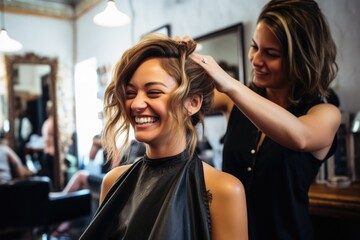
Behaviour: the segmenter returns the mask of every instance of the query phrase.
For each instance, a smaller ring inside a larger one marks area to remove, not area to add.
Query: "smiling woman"
[[[196,47],[195,42],[180,42],[172,40],[165,36],[155,34],[144,37],[137,45],[126,51],[116,66],[114,76],[105,93],[105,115],[107,120],[103,133],[104,146],[116,166],[119,154],[114,139],[118,134],[128,135],[132,125],[136,140],[146,143],[146,155],[133,164],[117,167],[107,173],[103,181],[100,199],[101,204],[92,222],[80,239],[215,239],[247,239],[247,222],[244,190],[240,181],[228,174],[222,172],[201,161],[195,153],[197,141],[196,125],[203,122],[204,115],[209,110],[214,94],[214,85],[212,80],[202,67],[189,57]]]

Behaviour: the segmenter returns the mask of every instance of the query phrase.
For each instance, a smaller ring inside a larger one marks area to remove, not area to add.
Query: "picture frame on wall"
[[[171,26],[170,24],[166,24],[164,25],[159,27],[142,35],[141,38],[151,33],[160,33],[165,35],[171,37]]]

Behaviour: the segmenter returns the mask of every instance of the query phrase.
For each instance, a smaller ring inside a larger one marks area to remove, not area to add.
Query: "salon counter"
[[[353,219],[360,220],[360,183],[352,183],[349,187],[341,188],[336,188],[330,187],[325,184],[320,184],[314,183],[310,188],[309,195],[310,207],[310,211],[312,215],[328,217],[340,218]]]
[[[331,240],[359,240],[360,218],[360,183],[354,183],[345,188],[334,188],[330,187],[325,184],[315,184],[310,187],[309,196],[311,217],[313,225],[314,240],[320,240],[324,239]]]

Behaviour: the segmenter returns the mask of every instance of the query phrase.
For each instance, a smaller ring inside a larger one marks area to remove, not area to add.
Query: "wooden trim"
[[[7,12],[16,14],[27,15],[37,16],[42,17],[46,17],[65,20],[75,20],[87,12],[101,2],[101,0],[87,0],[87,1],[79,3],[75,8],[72,8],[72,12],[70,14],[65,11],[61,11],[61,9],[59,9],[52,7],[48,7],[43,9],[39,8],[30,9],[26,8],[26,4],[24,4],[17,6],[11,6],[12,2],[11,2],[4,6],[4,11]]]
[[[75,18],[73,16],[57,15],[49,13],[45,13],[43,12],[26,9],[20,8],[6,7],[4,8],[5,12],[7,12],[16,14],[27,15],[37,16],[44,17],[48,17],[57,19],[72,20]]]

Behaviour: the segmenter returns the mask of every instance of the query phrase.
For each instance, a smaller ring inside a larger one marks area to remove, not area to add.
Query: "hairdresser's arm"
[[[264,133],[278,143],[292,149],[300,151],[307,151],[311,152],[320,158],[325,156],[332,143],[335,134],[341,122],[341,115],[339,109],[330,104],[319,104],[310,109],[307,114],[298,118],[282,107],[255,93],[239,81],[233,78],[222,69],[211,56],[205,56],[193,53],[191,56],[193,60],[199,63],[215,80],[217,89],[229,96],[238,108]],[[207,65],[201,62],[202,56],[208,59]]]

